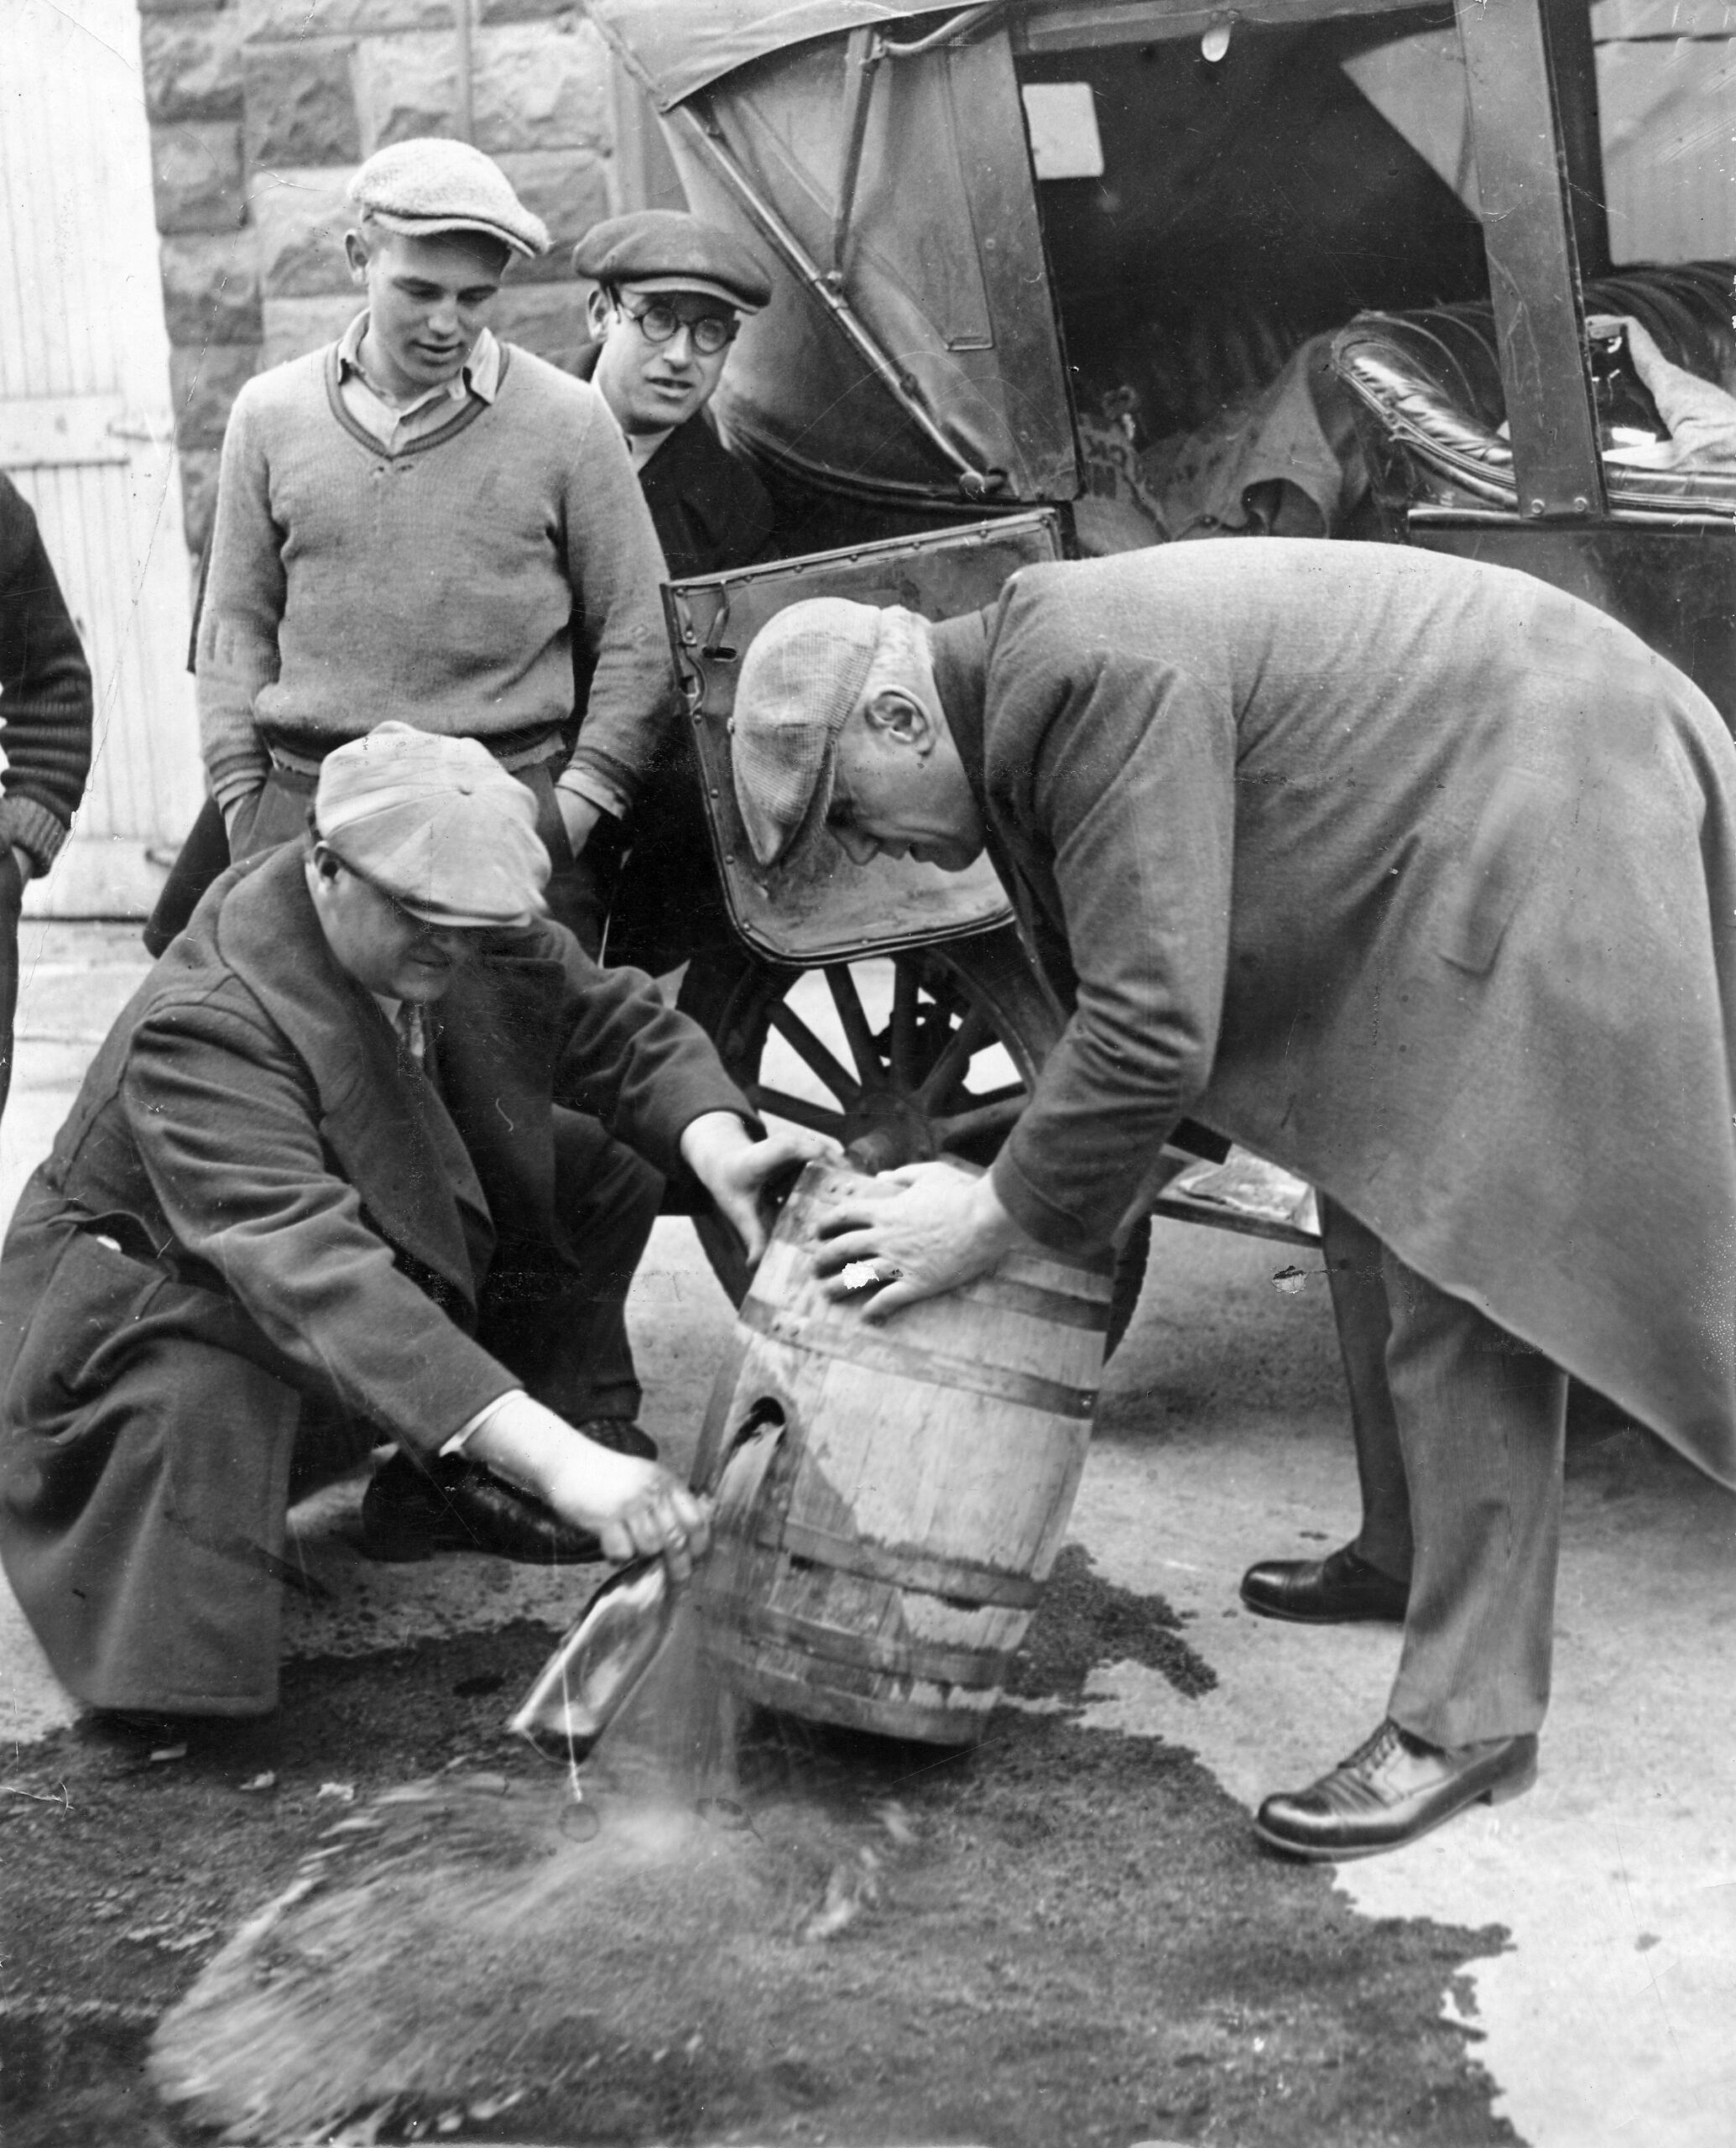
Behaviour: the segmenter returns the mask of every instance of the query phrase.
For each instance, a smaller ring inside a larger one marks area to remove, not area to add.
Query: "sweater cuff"
[[[262,755],[258,759],[227,761],[209,769],[211,789],[227,823],[232,807],[258,795],[270,776],[269,757]]]
[[[29,853],[39,873],[47,873],[70,833],[66,824],[38,800],[9,791],[0,798],[0,839]]]
[[[637,798],[640,786],[640,777],[615,757],[595,747],[586,745],[581,735],[563,773],[563,785],[603,804],[602,791],[609,792],[623,801],[619,806],[606,807],[621,818],[626,818]],[[594,791],[569,779],[576,776],[592,778],[599,789]]]
[[[631,806],[618,785],[605,778],[592,766],[580,766],[570,762],[556,780],[555,790],[578,796],[618,821],[626,820]]]

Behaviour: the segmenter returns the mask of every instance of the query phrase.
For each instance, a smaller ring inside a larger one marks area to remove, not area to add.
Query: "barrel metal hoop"
[[[907,1700],[873,1697],[834,1686],[816,1686],[810,1678],[766,1663],[763,1656],[749,1656],[732,1664],[732,1677],[738,1691],[749,1700],[804,1718],[956,1749],[980,1741],[988,1724],[993,1689],[980,1689],[982,1699],[956,1688],[952,1707],[918,1704]]]
[[[1072,1296],[1009,1277],[995,1276],[979,1280],[971,1289],[971,1301],[1030,1316],[1046,1323],[1097,1332],[1107,1332],[1111,1310],[1107,1301]]]
[[[961,1559],[943,1557],[907,1546],[884,1546],[870,1541],[848,1538],[786,1518],[762,1533],[758,1541],[764,1548],[899,1589],[929,1594],[969,1608],[993,1606],[1030,1611],[1040,1601],[1041,1584],[1029,1575]]]
[[[1003,1681],[1009,1650],[963,1649],[916,1640],[890,1640],[857,1634],[815,1619],[758,1605],[748,1609],[743,1620],[749,1631],[826,1661],[842,1663],[903,1680],[915,1679],[974,1690],[995,1687]]]
[[[834,1332],[803,1316],[780,1313],[750,1294],[738,1314],[742,1323],[775,1341],[877,1372],[1009,1402],[1052,1415],[1090,1421],[1095,1414],[1097,1390],[1062,1384],[1036,1375],[956,1358],[948,1354],[878,1337],[864,1327]]]

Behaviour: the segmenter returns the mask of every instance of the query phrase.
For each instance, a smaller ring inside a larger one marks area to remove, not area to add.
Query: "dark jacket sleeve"
[[[1017,1222],[1040,1243],[1066,1254],[1097,1249],[1111,1241],[1165,1139],[1209,1082],[1223,1000],[1230,920],[1236,735],[1233,711],[1187,673],[1104,650],[1044,652],[1029,630],[998,641],[989,680],[991,757],[1001,771],[1005,810],[1039,887],[1048,878],[1077,977],[1076,1007],[993,1170],[996,1190]]]
[[[318,1096],[301,1061],[268,1026],[232,1005],[212,999],[174,1003],[136,1030],[122,1089],[129,1128],[176,1242],[192,1259],[215,1271],[269,1340],[321,1389],[417,1449],[436,1447],[487,1403],[519,1384],[398,1268],[389,1244],[371,1227],[355,1189],[336,1173],[320,1140]]]
[[[93,697],[90,670],[32,510],[8,478],[0,475],[0,721],[8,764],[0,804],[0,839],[26,851],[44,869],[59,852],[84,792],[91,755]]]
[[[682,1170],[679,1138],[692,1119],[713,1110],[733,1113],[757,1132],[760,1124],[750,1103],[726,1071],[712,1041],[692,1019],[668,1006],[652,978],[632,968],[602,969],[595,965],[569,935],[562,934],[566,972],[560,1039],[554,1082],[554,1102],[601,1118],[616,1139],[634,1149],[668,1177]]]

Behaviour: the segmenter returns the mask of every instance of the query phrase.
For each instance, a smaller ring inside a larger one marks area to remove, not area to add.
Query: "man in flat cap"
[[[1525,575],[1407,549],[1294,540],[1276,545],[1181,547],[1021,571],[990,610],[940,623],[827,599],[790,607],[766,625],[745,657],[733,706],[734,780],[762,863],[831,834],[854,859],[910,852],[955,869],[988,847],[1071,1019],[989,1175],[972,1181],[936,1165],[902,1173],[835,1216],[823,1268],[878,1259],[893,1272],[873,1315],[958,1285],[1019,1243],[1077,1254],[1113,1241],[1141,1174],[1184,1113],[1316,1186],[1363,1485],[1361,1532],[1340,1551],[1254,1567],[1242,1596],[1258,1614],[1315,1622],[1402,1619],[1405,1645],[1384,1721],[1361,1750],[1305,1791],[1267,1799],[1257,1825],[1271,1846],[1308,1859],[1361,1856],[1407,1843],[1475,1801],[1515,1795],[1531,1782],[1549,1686],[1567,1374],[1613,1400],[1724,1484],[1736,1486],[1736,753],[1716,712],[1690,681],[1613,620]]]
[[[737,235],[685,213],[646,210],[607,220],[589,231],[573,251],[574,271],[592,285],[586,304],[592,341],[581,355],[577,371],[599,389],[623,435],[657,529],[671,580],[721,571],[769,557],[774,520],[770,501],[752,470],[724,447],[705,414],[719,383],[743,318],[764,311],[772,295],[771,274],[756,251]]]
[[[750,566],[775,555],[774,508],[757,476],[721,442],[707,413],[743,318],[761,312],[772,297],[772,276],[756,250],[733,233],[685,213],[647,209],[596,225],[574,248],[574,270],[592,285],[586,302],[592,340],[580,354],[576,371],[599,390],[626,440],[672,581]],[[636,738],[604,733],[613,758],[638,775],[636,795],[597,785],[597,800],[623,827],[632,856],[608,896],[611,957],[659,972],[732,936],[709,864],[710,849],[687,733],[672,692],[660,729]],[[614,846],[597,846],[599,871]]]
[[[635,971],[599,971],[566,931],[539,920],[548,869],[531,795],[477,743],[386,724],[326,756],[310,834],[227,873],[113,1026],[49,1156],[23,1195],[0,1263],[0,1560],[61,1682],[91,1707],[149,1715],[251,1716],[274,1706],[287,1504],[395,1442],[363,1498],[364,1547],[391,1558],[466,1547],[542,1561],[665,1553],[680,1572],[704,1542],[706,1517],[633,1421],[639,1397],[622,1312],[666,1174],[692,1173],[755,1251],[759,1186],[816,1144],[763,1138],[706,1039]]]
[[[634,781],[612,748],[666,722],[670,666],[659,597],[662,556],[619,430],[596,391],[492,332],[487,321],[511,259],[543,253],[548,235],[491,159],[461,141],[415,139],[383,149],[363,164],[348,188],[357,220],[344,241],[352,276],[368,303],[337,342],[255,377],[237,398],[226,435],[195,656],[201,743],[214,802],[159,907],[147,944],[160,952],[221,864],[296,835],[324,754],[379,720],[397,719],[441,735],[475,737],[536,794],[540,832],[553,860],[550,907],[594,947],[601,925],[576,858],[605,800]]]

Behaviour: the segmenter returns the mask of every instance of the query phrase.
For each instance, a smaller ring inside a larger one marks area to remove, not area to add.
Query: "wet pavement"
[[[1736,1503],[1643,1437],[1610,1425],[1582,1436],[1572,1454],[1558,1619],[1556,1697],[1535,1791],[1498,1810],[1480,1809],[1406,1852],[1340,1869],[1339,1887],[1363,1916],[1507,1927],[1511,1945],[1442,1988],[1441,2011],[1474,2026],[1502,2115],[1533,2148],[1720,2148],[1736,2137],[1736,1845],[1728,1820],[1736,1797],[1729,1695],[1736,1686]],[[1186,1746],[1244,1804],[1307,1780],[1357,1744],[1379,1720],[1398,1644],[1391,1629],[1308,1629],[1250,1619],[1236,1603],[1240,1570],[1259,1556],[1318,1554],[1354,1525],[1354,1479],[1322,1277],[1292,1292],[1273,1287],[1288,1250],[1217,1232],[1160,1225],[1141,1316],[1113,1369],[1071,1528],[1109,1582],[1167,1597],[1218,1683],[1197,1697],[1131,1663],[1096,1675],[1087,1723]],[[291,1654],[357,1655],[441,1634],[480,1634],[528,1617],[562,1624],[583,1598],[585,1577],[451,1558],[419,1567],[375,1567],[355,1556],[346,1535],[360,1489],[353,1482],[297,1510],[295,1531],[316,1591],[287,1605]],[[6,1213],[52,1135],[90,1053],[145,967],[133,928],[30,923],[24,927],[18,1079],[0,1134],[0,1207]],[[688,1457],[731,1316],[687,1223],[659,1223],[630,1306],[653,1432],[676,1465]],[[9,1598],[0,1590],[0,1728],[16,1748],[71,1718]]]

